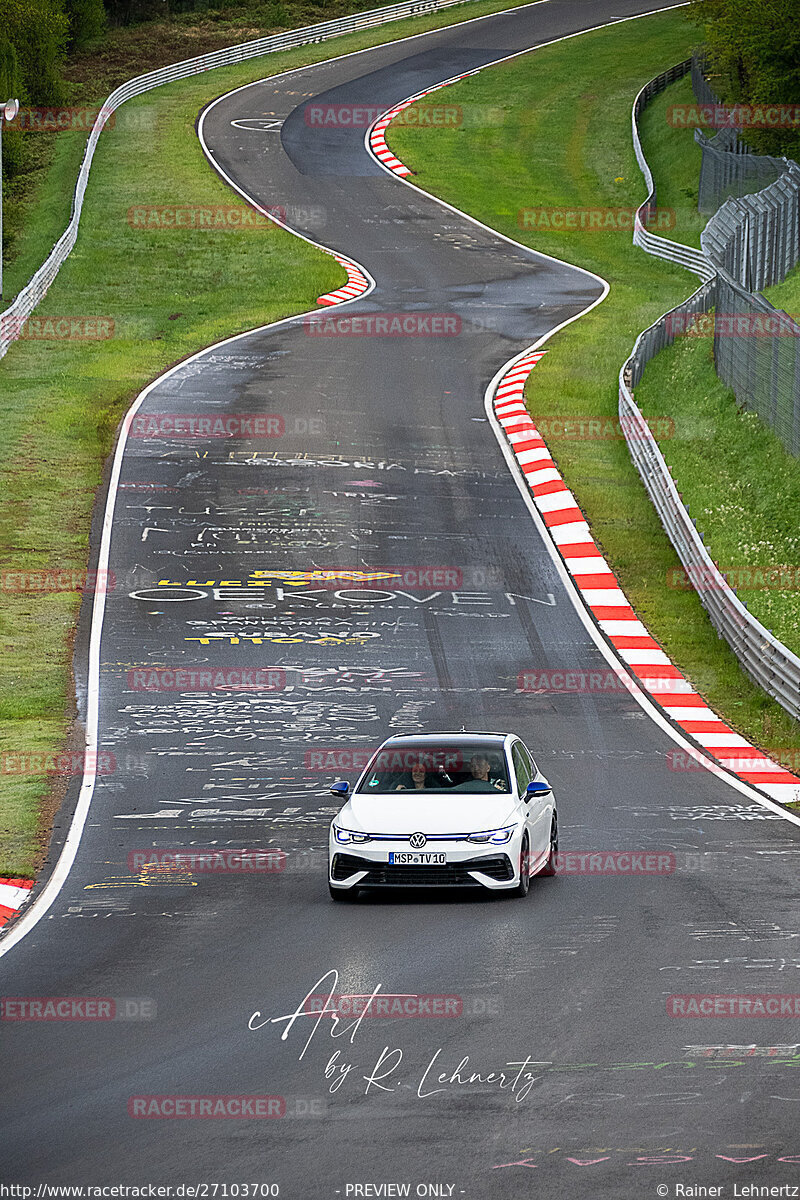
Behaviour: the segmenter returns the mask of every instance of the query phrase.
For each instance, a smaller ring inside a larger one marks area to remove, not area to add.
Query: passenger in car
[[[411,788],[418,790],[423,790],[426,786],[426,782],[427,772],[424,764],[418,761],[412,765],[410,772],[410,779],[407,774],[400,783],[398,783],[395,790],[407,790]]]

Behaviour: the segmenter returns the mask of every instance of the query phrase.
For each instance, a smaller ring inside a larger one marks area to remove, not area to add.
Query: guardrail
[[[668,466],[647,423],[634,400],[633,392],[649,359],[673,341],[676,329],[684,328],[687,319],[716,307],[720,289],[729,282],[708,259],[694,251],[692,258],[686,257],[686,248],[643,231],[647,238],[634,236],[635,243],[649,252],[684,266],[701,276],[705,282],[689,299],[663,315],[637,338],[631,355],[621,369],[619,379],[619,416],[631,455],[661,521],[690,580],[717,631],[728,642],[746,673],[793,716],[800,719],[800,658],[776,639],[748,610],[712,560],[676,488]],[[650,194],[641,210],[655,205],[655,186],[640,144],[638,116],[648,99],[691,69],[691,59],[651,80],[636,97],[633,108],[633,140],[637,158]]]
[[[173,64],[128,80],[109,95],[102,106],[88,138],[73,197],[70,222],[45,261],[0,317],[0,359],[6,354],[9,347],[19,336],[25,321],[44,297],[57,274],[76,242],[83,202],[96,145],[109,116],[125,102],[154,88],[222,66],[231,65],[274,52],[321,42],[343,34],[371,28],[410,16],[427,14],[465,3],[470,0],[408,0],[400,3],[254,40]]]
[[[644,226],[657,207],[656,188],[651,171],[642,150],[638,129],[638,120],[642,110],[654,95],[673,82],[689,73],[692,68],[692,59],[687,59],[669,69],[645,85],[636,96],[632,112],[632,124],[633,144],[638,164],[644,176],[648,193],[647,198],[637,211],[634,222],[633,243],[650,254],[678,264],[698,275],[704,280],[713,279],[716,270],[701,251],[653,234]]]

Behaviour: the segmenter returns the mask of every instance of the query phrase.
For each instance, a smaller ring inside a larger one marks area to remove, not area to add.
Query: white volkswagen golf
[[[533,874],[554,875],[558,842],[556,802],[551,789],[523,742],[515,734],[463,732],[390,737],[374,754],[350,794],[349,783],[339,780],[330,787],[331,794],[348,799],[331,824],[329,844],[329,888],[334,900],[354,899],[361,887],[474,887],[526,896]]]

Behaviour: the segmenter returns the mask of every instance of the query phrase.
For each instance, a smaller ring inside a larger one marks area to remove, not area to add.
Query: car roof
[[[517,736],[508,733],[498,732],[470,731],[462,730],[458,731],[443,731],[434,733],[394,735],[386,740],[383,745],[411,743],[416,744],[440,741],[445,738],[450,742],[472,742],[477,738],[494,741],[502,744],[507,738]]]

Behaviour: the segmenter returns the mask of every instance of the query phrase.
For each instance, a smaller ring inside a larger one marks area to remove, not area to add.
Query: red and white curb
[[[34,885],[34,881],[20,878],[0,878],[0,927],[6,924],[20,909],[28,898],[30,891]]]
[[[677,726],[719,764],[742,781],[757,788],[771,798],[783,804],[800,801],[800,779],[734,731],[714,713],[651,636],[634,611],[590,533],[588,523],[560,473],[525,406],[523,394],[526,378],[547,351],[534,349],[520,356],[498,381],[493,398],[494,411],[529,488],[535,504],[579,593],[611,645],[639,684]]]
[[[477,73],[477,71],[469,71],[437,84],[406,99],[381,115],[371,128],[368,138],[368,144],[374,155],[385,168],[400,176],[407,176],[415,173],[400,161],[389,148],[385,140],[385,130],[391,122],[400,112],[414,104],[423,97]]]
[[[338,304],[364,294],[370,287],[370,281],[360,267],[353,261],[338,254],[332,256],[347,270],[348,282],[343,287],[323,295],[317,299],[317,304],[326,306]]]

